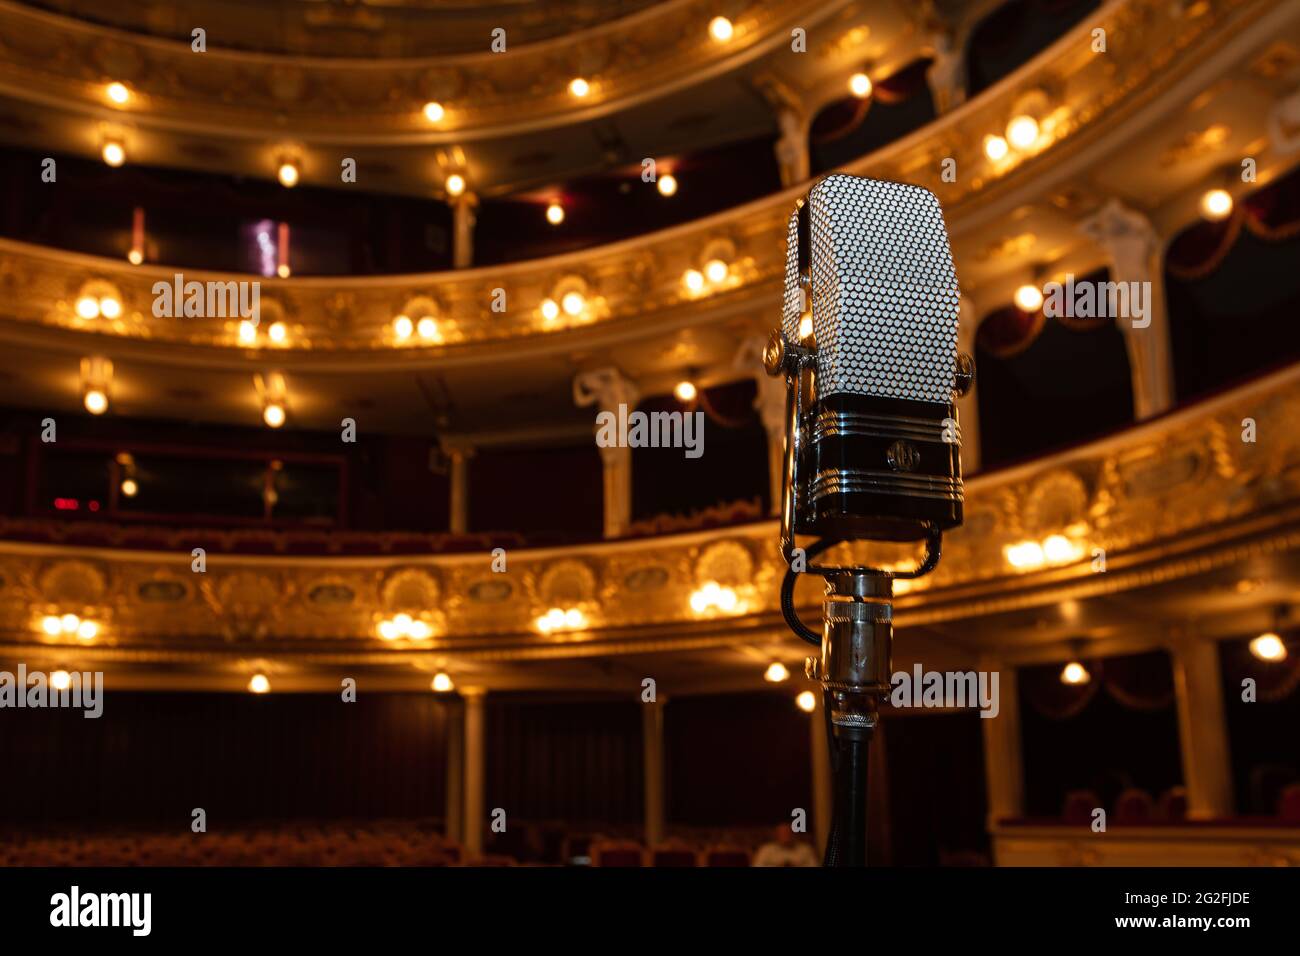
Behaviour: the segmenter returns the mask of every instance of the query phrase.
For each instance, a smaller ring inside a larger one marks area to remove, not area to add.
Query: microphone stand
[[[805,676],[822,684],[834,796],[832,821],[824,859],[824,866],[865,866],[866,860],[868,748],[878,721],[879,702],[889,695],[892,685],[893,579],[924,576],[939,563],[942,531],[932,524],[928,530],[926,556],[917,568],[899,573],[867,567],[820,567],[811,560],[848,538],[821,538],[804,552],[805,570],[820,574],[827,580],[820,635],[803,624],[795,608],[794,591],[800,571],[795,568],[796,549],[794,544],[804,404],[804,372],[813,367],[813,350],[785,342],[778,329],[769,342],[763,358],[769,374],[787,376],[786,454],[783,471],[782,550],[788,564],[780,592],[782,615],[796,635],[820,649],[820,656],[806,658]]]

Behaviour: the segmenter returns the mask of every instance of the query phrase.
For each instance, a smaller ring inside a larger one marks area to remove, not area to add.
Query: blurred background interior
[[[812,178],[833,170],[924,185],[942,201],[963,295],[959,338],[978,363],[977,387],[960,403],[967,516],[935,574],[899,591],[894,670],[998,672],[1000,710],[887,708],[872,752],[870,857],[882,865],[1300,863],[1300,104],[1300,6],[1277,0],[580,0],[488,4],[468,0],[0,1],[0,670],[104,671],[104,717],[39,709],[0,711],[0,863],[553,863],[740,866],[799,807],[819,848],[831,801],[820,708],[779,610],[775,518],[785,385],[764,375],[756,356],[780,309],[785,218]],[[705,454],[596,447],[593,416],[616,404],[705,415]],[[1065,279],[1150,283],[1150,322],[1044,315],[1041,288]],[[260,317],[154,314],[154,283],[260,281]],[[798,594],[809,618],[820,596],[811,582]],[[192,809],[206,810],[208,834],[190,833]],[[1095,807],[1108,810],[1108,833],[1090,832]],[[907,562],[908,550],[879,548],[875,560]]]

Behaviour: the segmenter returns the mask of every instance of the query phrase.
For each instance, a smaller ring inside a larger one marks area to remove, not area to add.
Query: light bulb
[[[585,307],[585,298],[581,293],[574,291],[564,295],[561,301],[561,306],[565,312],[571,316],[576,316],[580,314]]]
[[[1256,657],[1262,660],[1271,662],[1280,661],[1286,658],[1287,652],[1285,645],[1277,634],[1272,632],[1268,632],[1258,636],[1251,641],[1249,645],[1250,652]]]
[[[271,340],[277,344],[281,344],[287,339],[287,328],[284,323],[279,321],[272,323],[268,330],[268,334]]]
[[[66,690],[71,686],[71,677],[68,671],[64,670],[57,670],[50,675],[50,684],[53,689],[61,691]]]
[[[134,497],[138,491],[138,484],[132,477],[122,480],[120,488],[122,494],[126,497]]]
[[[782,682],[788,679],[790,675],[787,667],[782,663],[778,661],[770,664],[766,670],[764,675],[765,681],[776,683]]]
[[[121,316],[122,310],[121,302],[116,298],[112,296],[101,297],[98,303],[99,311],[102,316],[109,319],[115,319]]]
[[[248,690],[255,694],[264,694],[269,692],[271,688],[269,680],[266,675],[260,673],[253,675],[248,684]]]
[[[1074,544],[1064,535],[1055,534],[1050,536],[1043,541],[1043,553],[1047,560],[1053,562],[1063,562],[1069,560],[1075,556]]]
[[[553,300],[549,298],[542,301],[540,308],[541,313],[544,319],[548,321],[553,321],[559,316],[559,305]]]
[[[444,672],[438,672],[433,679],[431,685],[433,691],[441,693],[445,693],[449,692],[454,688],[454,684],[449,675]]]
[[[849,88],[852,95],[860,99],[864,99],[871,95],[873,89],[873,85],[869,77],[865,73],[859,72],[851,76],[849,82]]]
[[[77,637],[83,640],[90,640],[96,637],[98,632],[98,627],[96,623],[88,620],[82,620],[77,630]]]
[[[1022,150],[1029,148],[1037,140],[1039,133],[1039,125],[1036,119],[1028,115],[1020,115],[1013,118],[1009,123],[1006,130],[1006,138],[1013,147]]]
[[[107,97],[113,102],[120,105],[125,104],[130,98],[130,92],[127,86],[120,82],[113,82],[108,84],[105,90]]]
[[[139,249],[132,248],[128,253],[128,261],[133,265],[139,265],[143,262],[144,256],[143,252]]]
[[[720,259],[713,259],[706,263],[704,270],[705,275],[709,282],[716,284],[722,282],[727,276],[729,269],[728,264]]]
[[[1060,676],[1061,682],[1070,685],[1081,685],[1089,682],[1091,676],[1087,669],[1080,663],[1072,661],[1066,664],[1062,670]]]
[[[78,615],[71,613],[67,613],[60,618],[61,627],[64,633],[72,633],[76,632],[81,623]]]
[[[1224,219],[1232,213],[1234,202],[1232,196],[1225,189],[1218,188],[1207,191],[1202,197],[1200,207],[1202,215],[1207,219],[1213,221],[1219,221]]]
[[[275,403],[270,403],[266,405],[263,414],[264,421],[270,428],[278,428],[282,426],[286,419],[286,412],[282,405]]]
[[[453,197],[458,197],[465,191],[466,183],[464,177],[459,174],[453,173],[446,178],[445,183],[446,192]]]
[[[1015,305],[1022,311],[1028,313],[1038,312],[1043,303],[1043,295],[1041,289],[1032,284],[1024,284],[1017,288],[1013,297]]]
[[[109,141],[103,145],[101,154],[105,163],[112,167],[120,167],[125,161],[125,150],[121,143],[114,141]]]
[[[1008,153],[1009,149],[1007,141],[1002,136],[994,135],[989,135],[984,138],[983,146],[986,157],[991,161],[996,162],[1004,158]]]
[[[440,122],[444,118],[445,112],[444,108],[439,102],[430,101],[425,104],[423,108],[423,114],[428,121],[434,123]]]
[[[657,178],[657,187],[659,192],[662,196],[669,197],[676,193],[678,186],[676,178],[671,174],[666,174]]]
[[[97,318],[100,314],[100,304],[99,300],[91,296],[80,296],[75,303],[75,308],[79,317],[87,320]]]
[[[248,320],[241,320],[238,335],[240,342],[244,344],[251,344],[256,341],[257,329],[255,324]]]
[[[53,615],[47,615],[42,620],[42,628],[45,633],[50,636],[55,636],[62,632],[62,623],[60,617]]]
[[[94,415],[98,415],[102,414],[107,410],[108,404],[108,400],[106,395],[101,389],[90,389],[85,393],[84,400],[84,406],[88,412]]]
[[[293,162],[285,161],[279,166],[278,173],[278,179],[282,186],[289,188],[296,186],[299,180],[299,171],[297,167]]]
[[[565,220],[565,212],[562,206],[558,203],[553,202],[547,208],[546,213],[546,217],[549,223],[553,225],[559,225]]]
[[[568,87],[570,94],[577,98],[582,98],[588,95],[590,88],[588,81],[580,77],[571,80]]]
[[[816,696],[810,691],[802,691],[796,698],[796,703],[799,709],[807,713],[812,713],[816,708]]]
[[[711,37],[718,42],[726,42],[733,36],[734,30],[732,22],[727,18],[723,16],[716,16],[709,22],[709,32]]]
[[[393,321],[393,328],[394,336],[399,339],[406,339],[410,337],[413,331],[414,327],[412,320],[407,315],[399,315]]]
[[[688,380],[682,380],[675,386],[674,393],[678,400],[684,403],[688,403],[694,400],[697,395],[697,389],[694,383]]]
[[[699,291],[703,288],[704,282],[704,275],[699,270],[691,269],[686,271],[683,278],[684,283],[689,290],[694,291]]]

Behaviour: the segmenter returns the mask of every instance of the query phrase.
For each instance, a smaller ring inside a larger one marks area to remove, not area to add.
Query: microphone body
[[[934,527],[944,531],[961,523],[963,494],[959,452],[960,434],[953,397],[957,366],[957,328],[960,295],[940,207],[932,192],[919,187],[836,174],[817,182],[789,219],[786,280],[781,333],[789,345],[798,345],[809,316],[815,344],[815,387],[797,425],[801,438],[793,529],[794,533],[898,541],[923,540]]]

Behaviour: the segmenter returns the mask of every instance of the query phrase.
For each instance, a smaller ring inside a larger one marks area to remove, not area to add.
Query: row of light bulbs
[[[84,408],[91,414],[98,416],[106,413],[110,406],[109,393],[113,376],[113,366],[111,361],[102,357],[88,357],[81,360],[81,388]],[[264,379],[259,375],[254,377],[254,383],[259,393],[264,424],[272,428],[280,428],[287,420],[287,386],[282,375],[273,372]],[[125,482],[122,491],[129,496],[134,495],[134,490],[128,491]],[[135,486],[134,479],[129,479],[131,488]]]
[[[249,692],[255,694],[266,694],[271,692],[271,684],[268,676],[262,672],[257,672],[251,676],[247,686]],[[431,689],[438,693],[447,693],[454,689],[454,682],[447,673],[441,671],[435,674],[431,682]],[[66,672],[56,672],[51,679],[53,684],[54,678],[59,673],[64,673],[66,678]],[[56,689],[63,689],[56,685]]]

